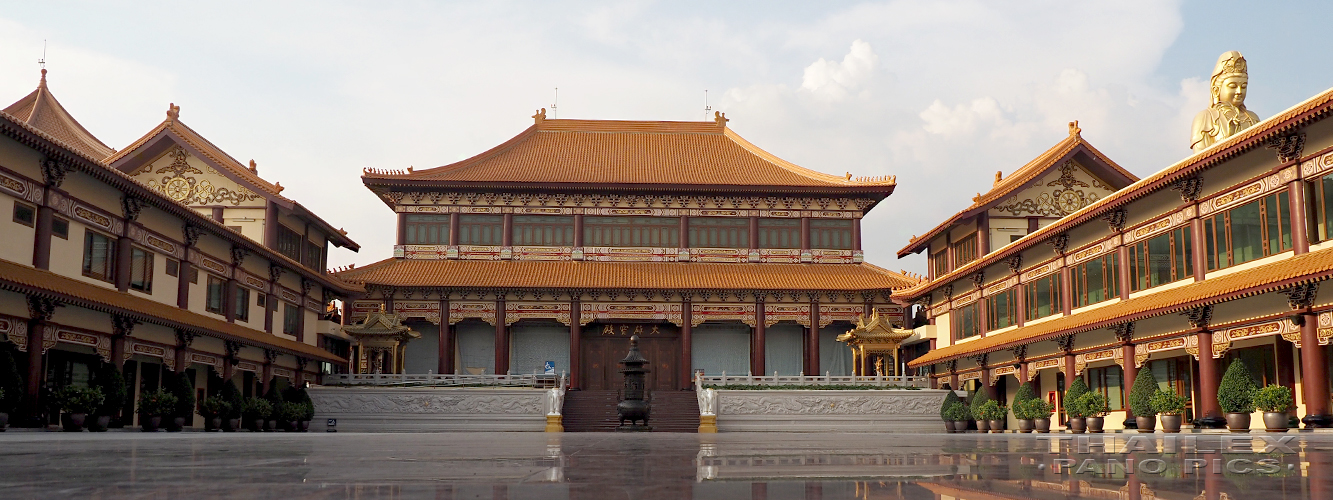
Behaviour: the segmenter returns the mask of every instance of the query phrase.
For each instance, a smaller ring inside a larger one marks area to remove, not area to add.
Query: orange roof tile
[[[1266,147],[1268,139],[1296,129],[1333,113],[1333,87],[1291,107],[1200,152],[1194,153],[1182,160],[1148,177],[1141,179],[1054,222],[1049,224],[998,250],[985,255],[944,275],[909,288],[895,292],[895,296],[905,300],[911,300],[946,283],[954,281],[1040,243],[1053,236],[1108,213],[1139,198],[1168,187],[1176,182],[1255,148]]]
[[[1090,331],[1121,323],[1159,316],[1200,306],[1213,304],[1288,287],[1294,284],[1333,278],[1333,249],[1325,249],[1257,267],[1163,291],[1157,292],[1094,309],[971,341],[934,350],[910,362],[913,367],[1050,339],[1061,335]]]
[[[116,152],[95,137],[70,115],[50,92],[47,86],[46,75],[47,71],[42,68],[40,84],[33,92],[2,110],[18,120],[58,140],[65,145],[91,158],[104,158]]]
[[[99,311],[126,315],[141,321],[176,328],[182,328],[227,340],[235,340],[251,346],[268,348],[317,360],[346,364],[345,359],[314,346],[286,339],[166,304],[90,284],[54,273],[0,259],[0,288],[27,294],[47,295],[63,302]]]
[[[955,224],[1004,199],[1022,188],[1034,179],[1059,166],[1060,160],[1067,157],[1081,147],[1095,161],[1104,165],[1109,174],[1105,180],[1113,186],[1123,187],[1137,181],[1138,177],[1119,166],[1081,137],[1075,124],[1071,124],[1071,134],[1046,151],[1041,154],[994,185],[990,190],[973,200],[972,205],[956,214],[930,230],[923,235],[914,239],[897,253],[900,258],[919,251],[934,238]]]
[[[916,280],[869,264],[748,264],[624,262],[433,260],[389,259],[337,273],[337,277],[352,283],[413,287],[621,289],[726,289],[847,291],[852,290],[885,290],[910,286]]]
[[[536,124],[504,143],[469,159],[437,168],[398,173],[370,170],[364,176],[367,184],[384,184],[388,181],[424,181],[431,184],[568,183],[628,186],[776,186],[798,188],[858,188],[887,195],[896,184],[893,177],[861,178],[824,174],[785,161],[753,145],[726,127],[724,117],[715,122],[690,122],[542,119],[540,113]]]

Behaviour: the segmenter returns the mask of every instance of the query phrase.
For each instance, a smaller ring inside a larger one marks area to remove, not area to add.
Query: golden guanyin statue
[[[1198,152],[1257,123],[1259,119],[1255,113],[1246,109],[1244,102],[1248,85],[1247,62],[1238,51],[1230,51],[1220,55],[1210,80],[1211,106],[1197,114],[1193,122],[1190,147],[1193,151]]]

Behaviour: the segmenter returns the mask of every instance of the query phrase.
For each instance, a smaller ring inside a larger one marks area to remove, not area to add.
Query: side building
[[[362,289],[329,275],[323,266],[328,243],[357,250],[354,242],[250,172],[237,172],[238,163],[179,121],[179,107],[172,106],[164,123],[127,149],[115,152],[82,127],[49,92],[44,69],[38,89],[0,112],[0,200],[13,216],[0,222],[5,238],[0,246],[0,349],[9,350],[25,380],[25,393],[5,396],[22,402],[19,423],[34,425],[54,422],[58,414],[48,395],[66,385],[89,385],[93,374],[110,365],[123,371],[131,391],[119,423],[132,426],[134,402],[140,393],[157,389],[169,373],[186,373],[198,391],[214,395],[223,380],[234,380],[246,395],[264,392],[271,380],[296,385],[346,365],[346,343],[325,306],[331,299],[359,293]],[[301,236],[283,238],[280,227]]]
[[[1292,412],[1312,428],[1330,425],[1329,339],[1333,336],[1333,295],[1319,283],[1333,275],[1333,173],[1333,91],[1326,92],[1236,133],[1146,178],[1101,179],[1116,188],[1116,182],[1135,181],[1119,190],[1063,209],[1059,218],[1014,241],[941,264],[935,256],[944,243],[937,237],[931,240],[931,279],[894,295],[898,301],[923,306],[931,323],[919,329],[937,333],[940,347],[908,364],[953,388],[981,389],[1011,402],[1020,383],[1031,381],[1039,394],[1060,404],[1064,389],[1078,377],[1106,396],[1112,411],[1106,420],[1108,430],[1135,424],[1127,403],[1128,387],[1140,370],[1151,370],[1161,389],[1170,389],[1190,399],[1186,420],[1201,426],[1219,426],[1224,419],[1216,396],[1222,371],[1234,360],[1242,360],[1260,384],[1280,384],[1295,390],[1298,407]],[[904,253],[928,247],[915,240]]]
[[[337,273],[339,278],[366,286],[366,297],[352,302],[347,314],[352,321],[383,308],[405,318],[422,337],[407,344],[402,368],[411,373],[569,373],[574,387],[605,390],[619,386],[618,364],[632,335],[641,336],[640,348],[653,364],[650,388],[676,389],[690,386],[694,374],[852,374],[851,350],[835,341],[860,316],[872,311],[903,325],[904,308],[891,302],[891,291],[916,284],[917,280],[862,262],[860,218],[895,190],[893,178],[857,179],[819,173],[788,163],[752,145],[728,128],[723,115],[710,122],[660,122],[547,119],[542,109],[531,127],[497,147],[461,162],[427,170],[367,171],[362,180],[397,214],[398,238],[394,258]],[[353,353],[358,372],[386,371],[382,353]]]

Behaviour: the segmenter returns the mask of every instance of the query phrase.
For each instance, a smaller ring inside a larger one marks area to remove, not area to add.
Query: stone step
[[[565,432],[613,432],[620,424],[616,410],[619,399],[619,390],[600,390],[598,391],[570,391],[566,395],[563,411]],[[651,418],[649,424],[655,432],[697,432],[698,420],[696,399],[692,391],[654,391],[649,397],[653,405]]]

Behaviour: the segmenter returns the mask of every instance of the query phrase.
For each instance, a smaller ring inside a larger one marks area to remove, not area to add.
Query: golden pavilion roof
[[[407,340],[420,337],[420,333],[413,331],[407,326],[402,324],[401,318],[395,313],[387,313],[382,306],[379,311],[368,314],[360,323],[342,326],[341,330],[345,333],[359,339],[374,338],[401,340]]]
[[[855,327],[847,332],[840,335],[836,338],[837,341],[849,344],[882,344],[896,346],[915,333],[914,330],[902,328],[898,325],[893,325],[886,318],[881,318],[876,309],[868,320],[863,316],[859,318]]]
[[[41,131],[70,148],[90,158],[103,159],[116,152],[100,141],[69,114],[52,94],[47,86],[46,74],[48,70],[42,69],[38,87],[31,93],[2,110],[21,122]]]

